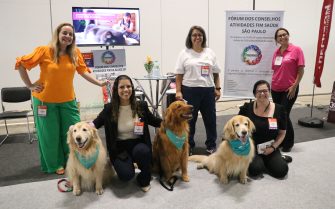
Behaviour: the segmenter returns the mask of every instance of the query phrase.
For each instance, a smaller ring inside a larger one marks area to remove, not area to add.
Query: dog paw
[[[247,182],[247,178],[241,178],[240,181],[241,184],[246,184]]]
[[[190,180],[189,176],[188,175],[184,175],[183,174],[182,179],[184,182],[189,182]]]
[[[103,188],[99,188],[99,190],[97,187],[96,192],[97,195],[102,195],[104,191]]]
[[[220,182],[224,184],[228,184],[229,180],[228,182],[228,178],[220,178]]]
[[[198,164],[197,167],[197,169],[203,169],[204,167],[204,165],[202,164]]]
[[[73,193],[75,196],[79,196],[81,194],[81,190],[79,189],[75,189],[74,188]]]

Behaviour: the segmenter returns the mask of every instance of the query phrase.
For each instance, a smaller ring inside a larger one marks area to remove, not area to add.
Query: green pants
[[[59,167],[65,167],[69,153],[69,149],[67,143],[67,132],[70,126],[80,121],[80,117],[76,101],[74,100],[69,102],[59,103],[48,103],[42,102],[33,96],[34,116],[38,138],[40,154],[41,167],[42,171],[46,172],[51,173],[55,172]],[[38,108],[40,105],[47,106],[47,111],[46,116],[38,116]]]

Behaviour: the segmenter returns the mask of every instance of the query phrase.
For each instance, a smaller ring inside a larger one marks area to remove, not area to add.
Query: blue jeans
[[[214,87],[192,87],[182,86],[181,90],[184,98],[188,103],[188,104],[193,105],[193,112],[192,114],[193,118],[189,122],[190,127],[189,142],[191,148],[195,147],[195,143],[194,138],[196,122],[198,117],[198,111],[200,110],[203,120],[205,127],[207,137],[205,143],[207,149],[211,149],[216,148],[217,131],[216,128],[216,115],[215,96],[215,92]]]
[[[135,168],[133,164],[134,162],[137,163],[138,167],[141,171],[137,176],[137,182],[139,186],[144,187],[150,185],[151,175],[151,171],[150,171],[152,159],[151,150],[147,145],[143,143],[138,139],[131,139],[125,140],[117,141],[117,147],[120,153],[116,159],[112,159],[112,163],[117,174],[120,180],[125,182],[131,180],[135,175]]]

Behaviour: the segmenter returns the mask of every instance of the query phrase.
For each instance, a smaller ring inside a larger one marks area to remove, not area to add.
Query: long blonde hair
[[[76,50],[76,45],[75,43],[76,39],[74,31],[74,27],[69,23],[61,23],[61,24],[57,26],[57,27],[53,33],[52,39],[49,45],[50,47],[53,51],[53,61],[56,63],[58,63],[59,55],[60,51],[59,34],[63,26],[70,26],[73,30],[73,40],[71,45],[67,46],[66,50],[66,54],[69,55],[70,58],[73,65],[77,66],[77,62],[78,56],[76,53],[75,48]]]

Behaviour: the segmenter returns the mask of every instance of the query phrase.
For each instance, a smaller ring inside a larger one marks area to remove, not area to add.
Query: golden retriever
[[[187,104],[183,101],[176,101],[171,103],[167,109],[160,127],[155,137],[153,144],[153,153],[154,171],[158,171],[164,177],[167,182],[171,181],[171,178],[175,172],[181,169],[182,177],[182,181],[189,182],[189,177],[187,171],[188,158],[189,150],[188,138],[189,132],[189,127],[188,120],[192,118],[192,114],[193,106]],[[169,139],[174,137],[175,141],[175,144]]]
[[[208,172],[218,175],[221,183],[228,184],[228,178],[232,176],[239,176],[240,183],[245,184],[247,181],[247,173],[249,165],[254,157],[255,151],[253,140],[251,139],[251,135],[255,127],[252,121],[248,117],[237,115],[230,119],[226,124],[223,131],[224,132],[222,142],[219,146],[216,152],[208,156],[200,155],[193,155],[189,157],[189,161],[199,162],[197,169],[206,168],[210,171]],[[236,154],[232,149],[230,143],[233,143],[233,140],[240,140],[242,146],[247,144],[249,141],[250,147],[249,153],[246,148],[246,152],[243,154]]]
[[[69,156],[67,163],[66,170],[66,174],[70,182],[73,186],[73,195],[80,195],[82,190],[91,190],[95,187],[96,194],[101,195],[103,192],[103,183],[107,182],[112,176],[114,174],[111,165],[107,161],[107,156],[106,151],[98,134],[96,129],[87,122],[79,122],[69,128],[67,140],[69,147],[70,151]]]

